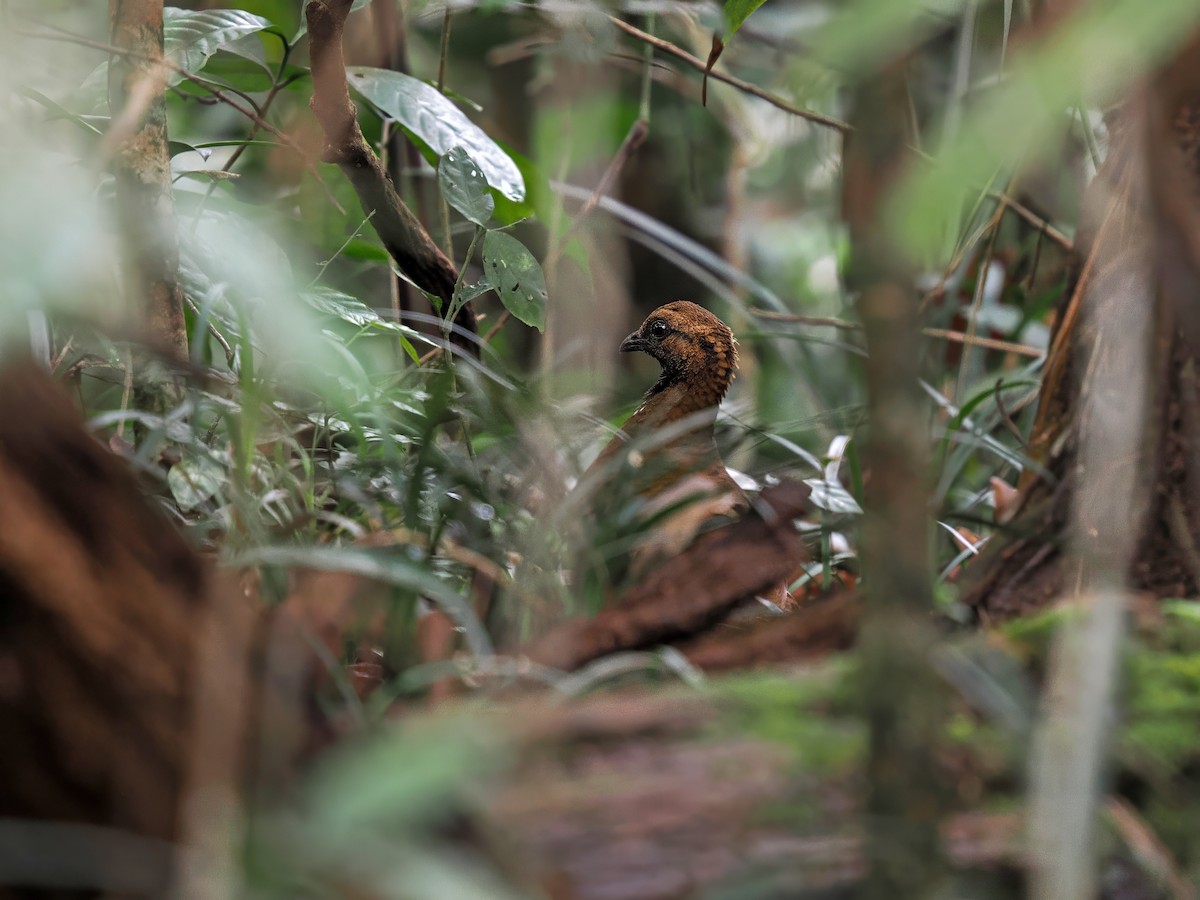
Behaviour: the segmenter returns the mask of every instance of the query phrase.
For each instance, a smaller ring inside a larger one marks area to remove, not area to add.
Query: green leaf
[[[389,331],[423,340],[422,334],[407,326],[384,318],[375,310],[351,295],[326,287],[317,286],[301,292],[301,297],[316,311],[331,316],[355,327]]]
[[[268,20],[244,11],[233,9],[185,10],[167,6],[164,10],[164,56],[191,74],[199,72],[213,55],[224,48],[245,57],[250,55],[244,44],[234,49],[230,46],[246,37],[273,27]],[[168,77],[171,83],[177,83],[182,77],[177,73],[170,73]]]
[[[190,74],[197,74],[218,51],[225,50],[264,66],[262,53],[241,42],[253,35],[274,27],[268,20],[244,11],[216,9],[197,11],[164,6],[163,15],[164,57]],[[86,110],[107,110],[109,64],[105,60],[89,74],[76,93],[77,105]],[[177,85],[185,79],[178,71],[167,71],[168,85]]]
[[[453,147],[443,156],[438,167],[439,184],[446,201],[470,221],[485,228],[493,213],[495,206],[487,181],[479,167],[463,147]]]
[[[737,32],[751,14],[766,2],[766,0],[724,0],[723,9],[726,22],[726,40]]]
[[[544,330],[547,294],[543,272],[537,260],[521,242],[503,232],[489,231],[483,241],[484,276],[497,292],[508,311],[521,321],[540,330]]]
[[[184,459],[172,466],[167,475],[167,482],[173,496],[180,509],[186,512],[191,511],[215,495],[227,483],[228,475],[224,467],[212,458],[202,455]]]
[[[513,160],[480,128],[476,125],[451,101],[425,82],[402,73],[371,67],[354,66],[348,68],[349,83],[383,114],[397,121],[427,145],[440,157],[456,147],[464,148],[482,171],[489,184],[511,200],[519,201],[525,197],[525,185],[520,172]]]

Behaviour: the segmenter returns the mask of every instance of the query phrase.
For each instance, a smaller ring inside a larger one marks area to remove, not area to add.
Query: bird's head
[[[648,316],[639,329],[624,340],[619,348],[624,352],[642,351],[654,357],[662,366],[662,376],[649,393],[654,394],[672,385],[681,383],[716,394],[718,403],[731,382],[737,365],[736,341],[730,328],[717,317],[697,304],[687,301],[676,301],[658,308]]]

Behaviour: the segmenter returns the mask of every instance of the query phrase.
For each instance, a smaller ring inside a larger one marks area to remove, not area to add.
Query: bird
[[[734,379],[738,361],[736,340],[731,329],[720,318],[692,301],[678,300],[657,308],[620,344],[620,352],[645,352],[659,363],[662,371],[637,408],[584,473],[584,480],[593,479],[595,484],[616,483],[613,490],[597,488],[594,506],[614,506],[613,500],[632,497],[639,503],[638,516],[643,522],[654,520],[646,536],[638,540],[634,570],[641,569],[648,558],[678,553],[712,517],[732,518],[747,508],[748,500],[723,464],[715,442],[714,429],[718,408]]]

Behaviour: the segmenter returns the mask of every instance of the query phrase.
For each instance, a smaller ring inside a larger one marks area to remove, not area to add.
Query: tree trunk
[[[869,731],[866,849],[869,861],[865,898],[931,896],[942,873],[937,827],[945,802],[930,750],[941,726],[939,693],[928,657],[935,637],[928,614],[933,602],[929,566],[928,405],[919,388],[921,339],[919,305],[910,268],[883,222],[882,206],[907,162],[906,86],[903,61],[898,60],[865,77],[852,92],[851,132],[844,142],[843,209],[852,242],[848,284],[856,292],[869,354],[866,366],[868,429],[862,463],[872,473],[866,488],[862,554],[866,600],[860,646],[863,654],[862,700]]]
[[[159,63],[163,50],[163,0],[110,0],[110,19],[113,45],[126,52],[112,57],[109,72],[109,100],[113,118],[106,141],[114,151],[113,169],[116,181],[117,206],[124,253],[126,288],[131,308],[145,318],[145,338],[156,351],[169,360],[184,361],[188,358],[188,345],[183,306],[183,294],[178,281],[178,246],[168,147],[165,95],[166,69]]]
[[[1152,328],[1147,409],[1130,411],[1126,421],[1108,423],[1108,427],[1138,430],[1142,438],[1136,451],[1116,463],[1137,467],[1142,489],[1122,518],[1135,551],[1126,576],[1133,589],[1162,597],[1194,596],[1200,588],[1200,559],[1195,538],[1200,521],[1200,401],[1195,360],[1197,305],[1200,301],[1199,255],[1194,246],[1200,227],[1200,94],[1181,91],[1168,72],[1130,101],[1112,123],[1109,157],[1088,190],[1076,242],[1077,272],[1061,299],[1046,366],[1029,450],[1044,472],[1026,469],[1021,480],[1019,501],[1011,520],[993,538],[965,578],[963,599],[988,624],[1042,608],[1078,587],[1079,559],[1067,553],[1069,539],[1087,544],[1094,536],[1070,532],[1072,505],[1088,504],[1088,492],[1106,489],[1086,467],[1080,453],[1079,424],[1086,409],[1088,392],[1113,336],[1140,313],[1131,304],[1151,302]],[[1134,275],[1133,267],[1149,265],[1155,289],[1148,294],[1113,288],[1115,282]]]

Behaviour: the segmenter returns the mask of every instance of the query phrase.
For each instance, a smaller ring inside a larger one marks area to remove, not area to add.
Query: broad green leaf
[[[210,457],[200,455],[184,459],[172,466],[167,475],[168,485],[177,504],[185,512],[191,511],[215,495],[228,482],[228,475],[224,467]]]
[[[407,338],[425,339],[423,335],[408,326],[386,319],[373,309],[355,297],[327,287],[318,286],[302,291],[300,296],[316,311],[331,316],[355,327],[393,332]]]
[[[164,10],[164,56],[190,73],[199,72],[213,55],[223,49],[253,58],[245,45],[233,46],[241,39],[273,27],[268,20],[241,10],[233,9],[185,10],[167,6]],[[176,73],[169,73],[170,83],[176,83],[182,78]]]
[[[734,34],[754,11],[764,4],[767,0],[724,0],[723,9],[726,22],[726,40]]]
[[[520,171],[512,160],[480,127],[476,125],[451,101],[425,82],[401,73],[377,68],[356,66],[348,68],[349,82],[358,92],[385,115],[397,121],[427,145],[440,157],[456,147],[464,148],[482,171],[489,184],[511,200],[519,201],[525,197],[525,186]]]
[[[544,329],[547,294],[543,272],[537,260],[521,242],[503,232],[489,231],[483,241],[484,277],[495,289],[509,312],[524,323],[536,328],[540,331]]]
[[[164,57],[189,73],[197,74],[218,51],[226,50],[262,65],[262,55],[255,52],[243,39],[274,27],[268,20],[241,10],[185,10],[173,7],[164,7],[163,14]],[[89,74],[75,95],[82,109],[107,110],[108,82],[108,62],[104,61]],[[180,72],[167,71],[168,85],[175,85],[184,80]]]
[[[487,181],[482,172],[463,147],[453,147],[443,156],[438,167],[439,184],[446,201],[470,221],[485,228],[493,213],[495,206]]]

